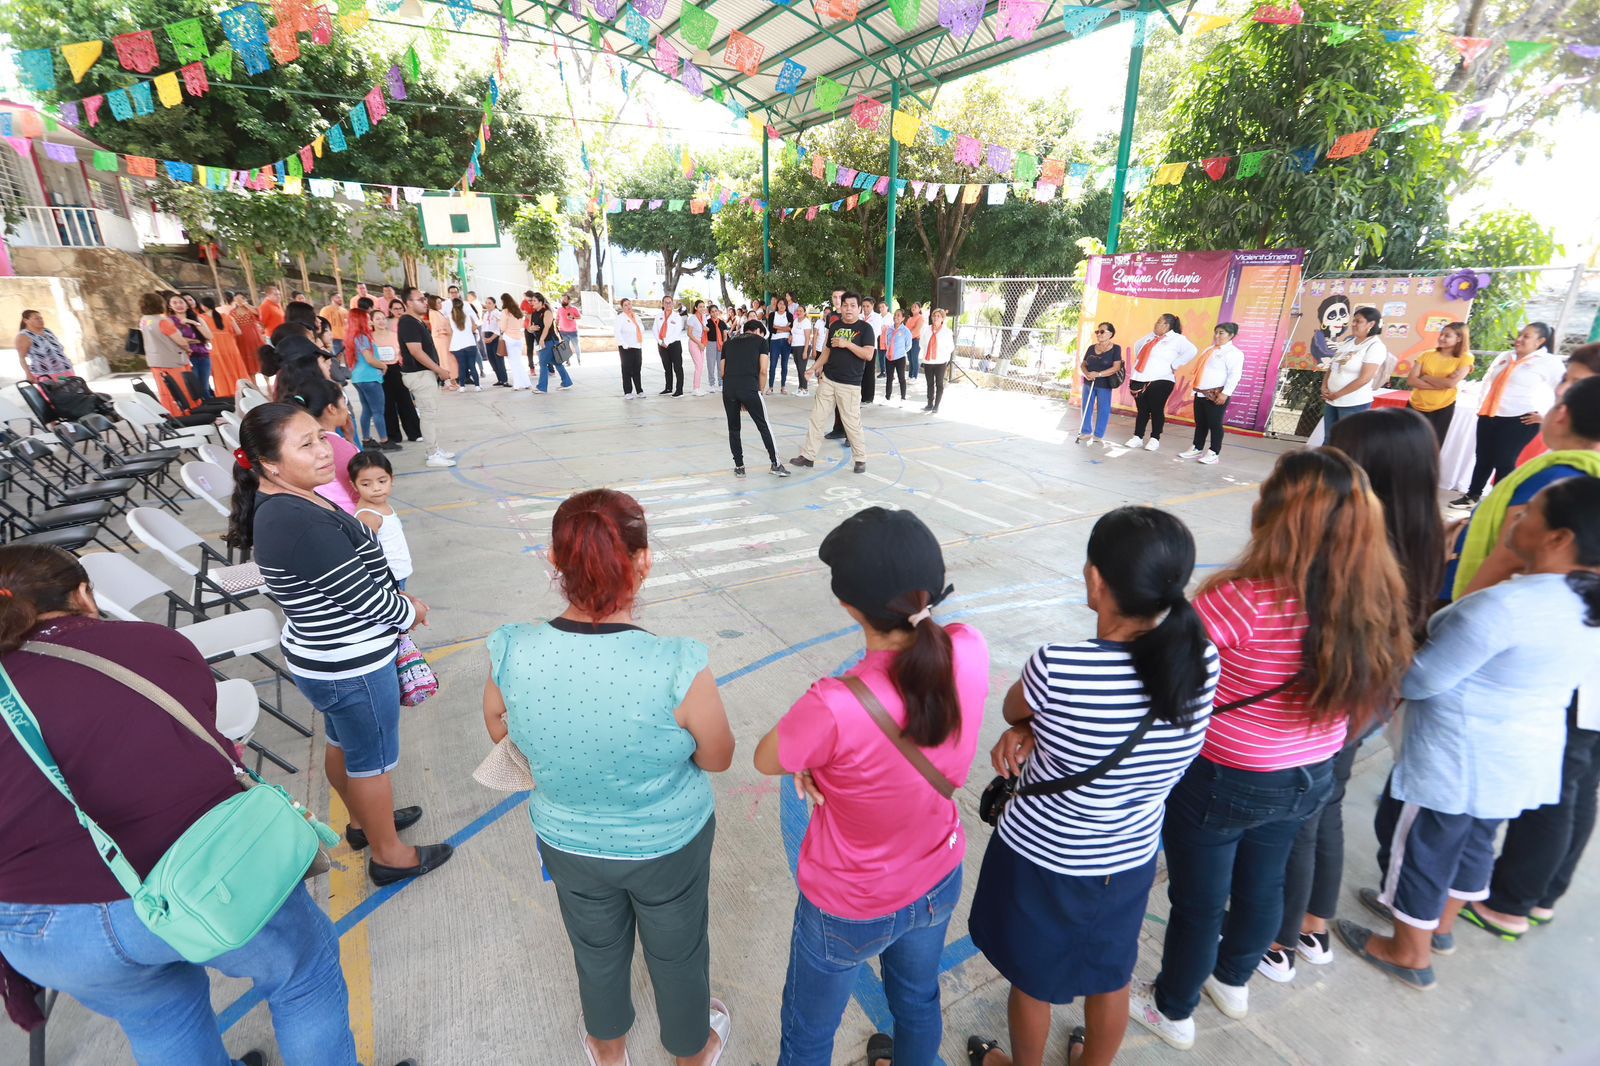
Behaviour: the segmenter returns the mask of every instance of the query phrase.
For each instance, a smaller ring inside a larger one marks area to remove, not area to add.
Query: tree
[[[1359,0],[1314,0],[1304,5],[1306,22],[1341,22],[1362,28],[1354,39],[1334,46],[1325,35],[1247,22],[1218,42],[1190,73],[1185,90],[1173,106],[1162,159],[1194,160],[1231,155],[1227,177],[1214,182],[1196,165],[1179,185],[1152,185],[1134,202],[1128,246],[1160,249],[1306,247],[1312,270],[1348,269],[1380,264],[1400,268],[1416,265],[1430,239],[1437,239],[1446,226],[1446,189],[1460,175],[1456,156],[1437,123],[1381,136],[1369,151],[1349,159],[1320,159],[1338,135],[1388,125],[1408,114],[1443,122],[1452,109],[1452,99],[1434,86],[1434,71],[1415,47],[1388,45],[1381,25],[1413,25],[1422,16],[1421,0],[1405,0],[1378,10]],[[1237,178],[1238,153],[1259,146],[1275,147],[1256,176]],[[1311,173],[1300,173],[1285,149],[1310,146],[1319,150],[1319,159]]]
[[[245,167],[269,164],[304,146],[378,84],[398,57],[385,53],[373,31],[348,32],[336,27],[330,44],[318,46],[302,36],[300,59],[248,80],[237,65],[231,82],[213,80],[207,95],[124,122],[112,121],[107,110],[93,137],[118,152],[203,164]],[[488,79],[487,69],[447,88],[425,67],[420,78],[407,79],[407,99],[344,153],[325,152],[316,163],[318,177],[447,188],[459,181],[470,157]],[[0,7],[0,30],[15,48],[52,47],[64,42],[106,39],[123,32],[154,27],[164,70],[175,69],[178,63],[160,26],[199,16],[212,51],[226,43],[212,4],[200,0],[12,0]],[[516,88],[502,83],[492,149],[485,156],[479,190],[557,191],[564,180],[564,170],[543,123],[515,114],[522,102]],[[58,90],[43,95],[50,104],[125,87],[130,80],[110,46],[78,85],[58,62]]]
[[[525,202],[518,207],[511,228],[517,253],[524,261],[533,275],[542,278],[554,272],[561,245],[561,221],[547,205],[535,202]]]
[[[663,292],[672,295],[682,274],[699,274],[716,260],[717,248],[710,212],[694,214],[688,203],[698,194],[694,179],[684,177],[680,167],[665,150],[657,150],[648,157],[643,167],[621,182],[614,195],[622,199],[683,201],[681,210],[670,210],[665,203],[658,209],[615,212],[608,218],[612,244],[628,250],[658,253],[664,262]]]

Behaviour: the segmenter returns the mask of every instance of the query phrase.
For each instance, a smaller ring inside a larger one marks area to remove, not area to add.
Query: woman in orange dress
[[[260,373],[259,350],[264,342],[259,326],[259,317],[255,308],[251,306],[243,292],[235,292],[230,315],[236,328],[238,354],[246,372],[243,377],[254,379]]]
[[[428,318],[430,331],[433,337],[441,366],[447,372],[447,379],[443,385],[447,392],[458,392],[460,388],[458,364],[450,348],[452,332],[450,324],[443,312],[440,298],[431,294],[428,298]]]
[[[212,368],[213,390],[218,397],[234,397],[238,379],[251,377],[242,360],[239,347],[239,329],[232,316],[219,310],[217,299],[209,294],[201,299],[204,310],[201,315],[212,328]]]

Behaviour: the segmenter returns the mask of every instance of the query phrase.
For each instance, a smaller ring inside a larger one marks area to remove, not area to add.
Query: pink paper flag
[[[956,162],[967,166],[976,167],[982,163],[984,143],[967,135],[958,135],[954,158]]]
[[[388,112],[387,104],[381,87],[375,87],[366,95],[365,102],[372,123],[377,123],[387,116]]]
[[[1493,43],[1491,39],[1478,37],[1457,36],[1451,38],[1451,42],[1461,55],[1463,65],[1469,65],[1490,48]]]
[[[1011,38],[1024,41],[1031,41],[1035,31],[1049,8],[1048,0],[1000,0],[999,11],[1001,18],[1000,25],[995,35],[996,40]]]
[[[859,96],[852,109],[851,116],[858,127],[867,130],[878,130],[881,118],[885,105],[864,96]]]
[[[1285,7],[1280,7],[1265,5],[1257,9],[1254,15],[1254,21],[1261,24],[1278,25],[1300,25],[1304,19],[1304,11],[1298,3],[1292,3]]]
[[[31,148],[32,142],[28,138],[21,136],[6,136],[5,139],[18,154],[25,158],[31,158]]]

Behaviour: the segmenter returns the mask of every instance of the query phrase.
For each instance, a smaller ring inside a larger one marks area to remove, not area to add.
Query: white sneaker
[[[705,390],[701,389],[695,389],[692,394],[697,397],[702,397],[707,394]]]
[[[430,454],[433,455],[438,455],[448,459],[453,459],[457,458],[456,452],[440,449]]]
[[[1294,952],[1269,948],[1258,965],[1258,972],[1277,983],[1287,983],[1293,981],[1295,974]]]
[[[1203,986],[1203,990],[1221,1012],[1233,1020],[1242,1020],[1248,1015],[1249,986],[1233,986],[1222,983],[1214,976],[1209,976]]]
[[[441,453],[434,453],[426,459],[425,465],[429,467],[440,468],[444,468],[453,467],[457,465],[455,460],[447,457]]]
[[[805,389],[800,389],[797,394],[799,396],[808,396],[811,394]]]
[[[1126,441],[1124,446],[1129,449],[1136,449],[1142,447],[1144,442],[1143,437],[1135,436]]]
[[[1220,461],[1220,457],[1217,453],[1208,451],[1205,455],[1201,456],[1198,460],[1199,463],[1205,465],[1212,465],[1216,464]]]
[[[1129,1017],[1144,1026],[1176,1050],[1188,1050],[1193,1047],[1195,1036],[1195,1023],[1193,1017],[1177,1021],[1168,1018],[1156,1007],[1152,982],[1135,980],[1130,990],[1129,1003]]]
[[[1177,458],[1181,460],[1195,459],[1204,454],[1204,449],[1196,448],[1192,447],[1178,454]]]
[[[1301,958],[1314,965],[1326,965],[1333,960],[1329,933],[1311,933],[1301,932],[1297,938],[1296,951]]]
[[[1153,451],[1158,451],[1160,447],[1160,440],[1157,438],[1150,438],[1144,445],[1145,450]]]
[[[564,384],[558,386],[558,391],[566,391],[572,389],[574,386],[571,384]]]

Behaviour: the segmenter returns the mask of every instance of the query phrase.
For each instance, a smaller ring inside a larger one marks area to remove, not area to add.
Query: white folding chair
[[[192,450],[210,440],[213,427],[196,427],[180,430],[168,430],[163,417],[154,416],[144,405],[126,397],[114,399],[114,406],[119,416],[140,433],[149,446]]]
[[[222,422],[229,424],[237,429],[242,424],[242,418],[236,411],[226,410],[219,415]]]
[[[237,428],[228,423],[224,422],[217,425],[218,432],[225,446],[230,449],[237,449],[240,445],[240,438]]]
[[[231,515],[232,476],[218,465],[209,461],[185,462],[180,470],[181,479],[186,488],[199,499],[204,501],[225,518]]]
[[[269,753],[254,742],[253,737],[260,713],[253,685],[247,679],[231,678],[217,682],[216,726],[218,732],[235,744],[249,747],[257,753],[255,770],[259,772],[263,758]]]
[[[281,626],[276,613],[261,607],[181,626],[174,625],[179,612],[193,614],[193,608],[168,585],[124,555],[105,552],[85,555],[79,558],[88,575],[97,606],[106,614],[125,621],[142,621],[135,609],[155,598],[164,598],[167,605],[167,623],[193,643],[220,682],[228,681],[215,664],[232,658],[250,656],[274,673],[277,704],[258,697],[254,685],[245,679],[236,679],[250,689],[251,701],[304,736],[312,735],[311,730],[282,711],[284,669],[264,654],[280,645]],[[288,772],[297,772],[297,768],[263,747],[252,744],[253,749]]]
[[[214,444],[202,444],[196,450],[201,461],[215,465],[227,472],[230,478],[235,461],[231,451]]]
[[[266,396],[253,390],[239,392],[235,399],[235,411],[242,415],[248,413],[251,409],[269,402]]]
[[[171,515],[152,507],[137,507],[127,514],[129,529],[137,539],[160,554],[180,570],[194,579],[192,606],[199,617],[207,617],[208,609],[222,606],[225,614],[235,607],[246,609],[245,597],[264,592],[264,580],[257,565],[252,562],[234,564],[230,559]],[[189,558],[183,552],[198,547],[198,561]]]

